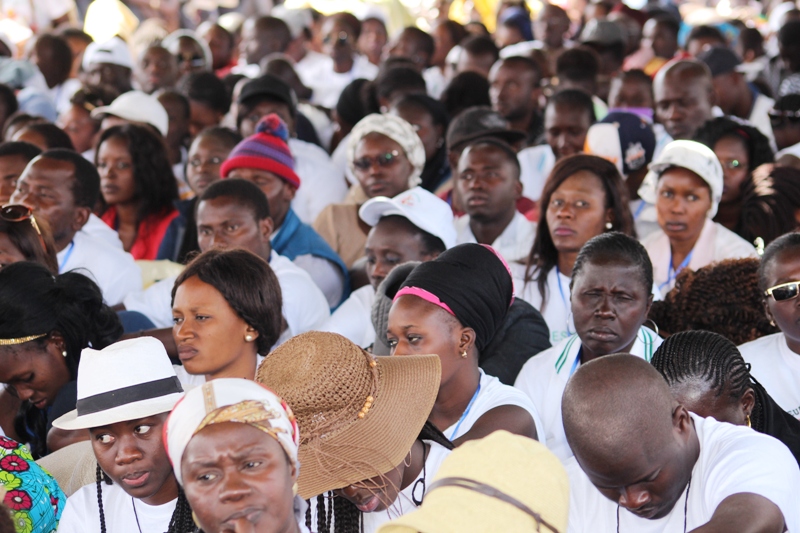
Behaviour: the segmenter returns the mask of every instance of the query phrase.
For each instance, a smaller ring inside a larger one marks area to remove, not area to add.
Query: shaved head
[[[617,354],[601,357],[581,366],[568,383],[562,399],[562,411],[565,434],[578,462],[593,484],[608,498],[641,517],[651,519],[661,518],[670,512],[686,486],[699,453],[699,444],[690,415],[673,397],[664,378],[646,360],[627,354]]]
[[[712,78],[710,71],[706,65],[696,60],[681,60],[673,63],[660,70],[655,78],[653,87],[657,117],[674,139],[691,139],[698,128],[706,121],[712,118],[712,109],[715,102]]]

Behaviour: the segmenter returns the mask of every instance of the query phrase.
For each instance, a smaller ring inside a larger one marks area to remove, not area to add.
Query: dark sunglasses
[[[765,291],[765,296],[771,296],[777,302],[789,300],[797,297],[800,293],[800,281],[792,281],[769,288]]]
[[[180,54],[176,54],[176,58],[179,65],[188,62],[193,67],[199,68],[205,66],[205,57],[198,55],[194,55],[190,57],[184,56]]]
[[[37,233],[43,250],[46,254],[47,248],[42,233],[37,223],[33,214],[33,210],[29,207],[21,204],[11,204],[0,207],[0,218],[8,222],[21,222],[26,220],[30,220],[32,226]]]
[[[374,157],[368,157],[366,156],[353,161],[353,166],[357,169],[363,171],[369,170],[375,164],[383,168],[393,165],[400,154],[397,150],[392,150],[394,151],[384,153]]]
[[[800,111],[779,111],[773,109],[768,112],[769,119],[773,127],[780,127],[788,122],[793,124],[800,122]]]

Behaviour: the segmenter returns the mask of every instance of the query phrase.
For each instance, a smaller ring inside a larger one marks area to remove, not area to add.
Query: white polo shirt
[[[111,306],[121,303],[126,296],[142,291],[142,275],[132,256],[120,248],[113,247],[103,240],[98,239],[83,231],[78,231],[68,246],[57,254],[59,273],[75,271],[85,275],[95,281],[100,288],[105,302]]]
[[[751,365],[751,375],[762,384],[779,406],[796,418],[800,419],[800,355],[791,351],[787,344],[784,333],[778,333],[765,336],[737,347],[745,361]]]
[[[565,437],[561,409],[561,401],[568,380],[580,365],[579,352],[582,345],[580,339],[576,334],[554,346],[529,359],[522,368],[515,382],[514,387],[525,393],[531,400],[542,418],[544,429],[544,438],[540,440],[563,462],[574,455]],[[630,353],[649,362],[662,341],[650,328],[640,327]]]
[[[123,250],[124,248],[117,232],[109,226],[94,214],[91,214],[86,224],[81,228],[80,232],[88,234],[105,242],[113,247]]]
[[[532,247],[536,231],[536,223],[529,220],[516,210],[514,216],[509,224],[491,245],[508,263],[526,260]],[[470,219],[469,215],[463,215],[454,221],[457,237],[457,244],[468,243],[478,243],[469,225]]]
[[[546,280],[546,289],[547,299],[546,304],[542,310],[542,297],[536,279],[526,282],[520,278],[514,278],[515,293],[517,297],[527,302],[540,311],[550,331],[550,345],[555,345],[566,339],[575,332],[571,311],[570,298],[570,278],[560,273],[554,266],[548,273]]]
[[[693,469],[688,494],[684,491],[669,514],[659,520],[648,520],[636,516],[605,497],[594,487],[573,457],[565,466],[570,479],[570,496],[568,533],[613,533],[617,532],[656,533],[673,533],[685,531],[693,531],[708,522],[721,502],[733,494],[748,493],[760,495],[772,502],[782,511],[788,532],[800,531],[800,506],[796,500],[800,491],[800,468],[787,447],[775,439],[746,427],[717,422],[714,418],[702,418],[690,412],[700,444],[700,454]]]

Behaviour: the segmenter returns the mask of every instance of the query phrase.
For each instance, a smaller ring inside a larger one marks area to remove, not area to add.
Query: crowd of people
[[[794,2],[621,2],[443,1],[411,15],[400,2],[355,2],[352,8],[319,2],[80,0],[11,0],[0,8],[0,533],[440,533],[461,532],[639,533],[719,532],[800,533],[800,255],[800,7]]]

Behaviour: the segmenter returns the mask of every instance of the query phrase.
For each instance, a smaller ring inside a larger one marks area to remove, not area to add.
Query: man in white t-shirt
[[[522,184],[520,180],[520,167],[515,151],[503,141],[491,138],[482,138],[467,145],[462,152],[458,166],[458,176],[455,186],[467,214],[455,222],[458,243],[478,243],[490,245],[510,263],[525,260],[530,252],[535,235],[536,224],[516,210],[516,203],[522,194]]]
[[[601,533],[618,531],[643,533],[702,532],[782,532],[800,530],[800,508],[796,501],[800,485],[800,469],[788,449],[779,441],[748,428],[718,422],[712,418],[702,418],[690,413],[672,397],[665,381],[649,363],[627,354],[616,354],[597,359],[580,367],[567,385],[562,402],[563,421],[567,439],[575,454],[576,463],[567,466],[571,476],[570,533]]]
[[[11,198],[11,203],[22,203],[34,209],[34,213],[46,220],[50,225],[58,254],[59,273],[75,270],[88,276],[97,283],[107,304],[114,305],[119,303],[130,293],[141,290],[142,285],[141,272],[130,254],[83,229],[90,219],[92,210],[98,198],[100,178],[94,166],[80,155],[70,150],[54,149],[45,152],[31,161],[19,179],[16,189]]]

